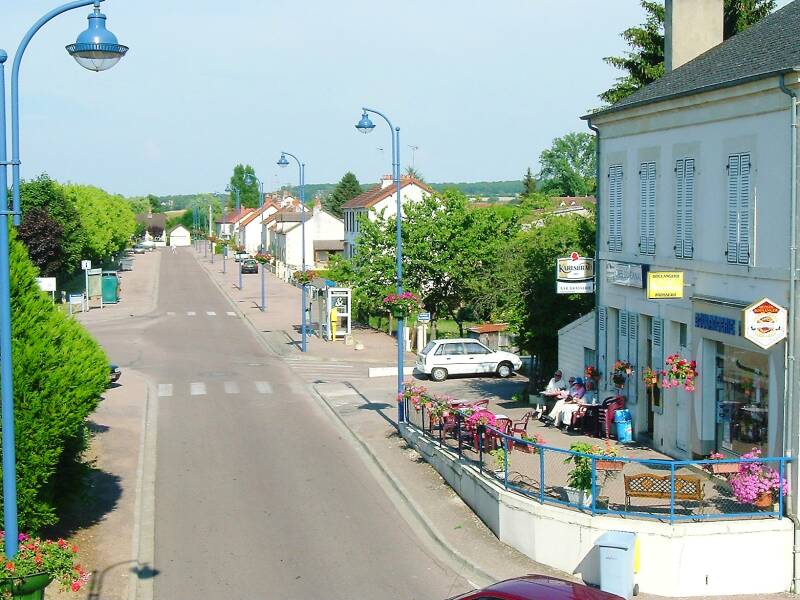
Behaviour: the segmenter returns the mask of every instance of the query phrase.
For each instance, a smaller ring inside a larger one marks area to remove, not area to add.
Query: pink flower
[[[79,581],[73,581],[71,585],[71,590],[74,592],[76,592],[80,590],[81,585]]]

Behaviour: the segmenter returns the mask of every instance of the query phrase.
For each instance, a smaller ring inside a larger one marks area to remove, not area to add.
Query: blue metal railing
[[[791,459],[787,457],[772,457],[690,460],[648,459],[606,456],[582,453],[525,440],[505,433],[490,425],[481,425],[473,429],[464,426],[468,415],[458,410],[449,411],[456,421],[433,418],[423,405],[418,411],[405,399],[407,421],[426,436],[455,453],[458,460],[472,463],[482,475],[501,481],[505,489],[525,495],[543,504],[547,503],[590,511],[591,515],[606,514],[645,519],[655,519],[670,522],[758,518],[783,518],[785,502],[784,493],[776,493],[773,505],[763,509],[737,499],[728,477],[736,477],[735,473],[724,476],[712,474],[712,465],[736,464],[740,465],[757,464],[778,474],[778,489],[783,490],[786,483],[786,465]],[[591,461],[591,487],[577,501],[566,495],[570,467],[564,465],[577,457]],[[505,457],[502,466],[493,472],[484,463],[491,445],[502,449]],[[630,489],[623,473],[632,480],[639,476],[658,488],[654,491]],[[517,457],[531,456],[521,471],[512,469],[512,463],[522,462]],[[620,467],[608,469],[610,463],[622,463]],[[530,449],[517,453],[514,449]],[[598,469],[598,462],[602,463],[604,469]],[[692,493],[684,492],[691,487]]]

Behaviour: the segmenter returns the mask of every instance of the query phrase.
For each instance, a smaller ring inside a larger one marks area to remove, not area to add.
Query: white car
[[[454,339],[433,340],[417,355],[416,370],[427,375],[434,381],[444,381],[449,375],[464,374],[483,374],[494,373],[503,378],[509,377],[522,366],[522,362],[518,356],[512,353],[503,351],[493,351],[476,340],[467,338]]]

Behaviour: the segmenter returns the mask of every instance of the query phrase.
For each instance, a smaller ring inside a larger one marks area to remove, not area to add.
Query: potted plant
[[[317,276],[315,271],[311,270],[298,270],[293,273],[293,278],[296,282],[302,286],[304,286],[308,284]]]
[[[788,482],[785,478],[781,483],[780,474],[774,469],[767,467],[762,462],[744,462],[739,465],[738,471],[730,477],[729,481],[735,497],[739,502],[753,505],[760,508],[769,508],[777,501],[780,495],[786,495],[788,491]],[[750,452],[742,455],[742,459],[756,459],[761,457],[761,451],[756,447]]]
[[[257,253],[254,258],[258,262],[263,265],[271,261],[271,255],[268,253]]]
[[[416,294],[407,291],[400,294],[389,294],[383,300],[383,306],[388,309],[394,318],[399,319],[404,319],[413,312],[421,308],[421,303],[420,299]]]
[[[736,473],[739,471],[739,463],[710,463],[705,465],[710,472],[717,475],[728,475]],[[715,452],[708,456],[708,459],[716,461],[728,458],[723,453]]]
[[[13,598],[23,600],[43,600],[45,588],[53,581],[58,581],[62,589],[77,592],[88,582],[89,576],[76,561],[78,548],[61,539],[54,541],[35,538],[20,532],[18,552],[12,559],[5,556],[5,540],[0,533],[0,566],[2,572],[0,576],[0,594],[4,598]]]
[[[580,442],[574,443],[569,447],[571,451],[578,454],[572,454],[565,459],[565,463],[572,463],[573,467],[569,473],[566,490],[567,500],[572,504],[582,507],[586,507],[591,506],[592,500],[592,496],[591,492],[592,488],[592,459],[583,455],[592,453],[593,447],[590,443]]]
[[[529,436],[524,434],[520,438],[529,444],[514,444],[513,448],[519,449],[523,453],[535,454],[538,453],[538,448],[536,445],[544,445],[546,441],[539,435],[534,433]]]
[[[612,371],[612,381],[617,388],[623,388],[627,379],[632,374],[633,370],[632,366],[629,362],[621,360],[617,360],[614,365]]]
[[[601,372],[595,367],[590,365],[585,367],[585,374],[584,372],[586,378],[592,380],[596,384],[594,389],[597,389],[597,385],[599,382],[602,376]]]
[[[504,447],[499,447],[490,452],[490,453],[494,460],[495,469],[493,470],[498,478],[504,479],[507,468],[510,468],[510,454]]]
[[[597,459],[595,466],[596,470],[604,472],[607,477],[613,476],[618,472],[623,470],[625,462],[621,461]],[[613,445],[606,439],[604,447],[593,446],[590,453],[595,455],[612,458],[620,457],[619,448]]]
[[[696,370],[696,362],[693,360],[687,360],[676,353],[666,357],[666,361],[667,369],[662,371],[662,388],[667,389],[677,387],[682,387],[687,391],[692,392],[696,389],[695,380],[698,374]]]
[[[406,383],[403,392],[398,394],[397,399],[399,403],[409,399],[416,411],[420,411],[423,407],[428,405],[431,400],[426,388],[422,386],[416,386]]]

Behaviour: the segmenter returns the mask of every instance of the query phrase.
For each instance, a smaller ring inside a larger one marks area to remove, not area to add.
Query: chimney
[[[665,31],[665,72],[669,72],[692,60],[723,41],[724,0],[666,0]]]
[[[381,180],[381,189],[383,189],[391,185],[392,185],[394,180],[392,175],[383,175],[382,179]]]

